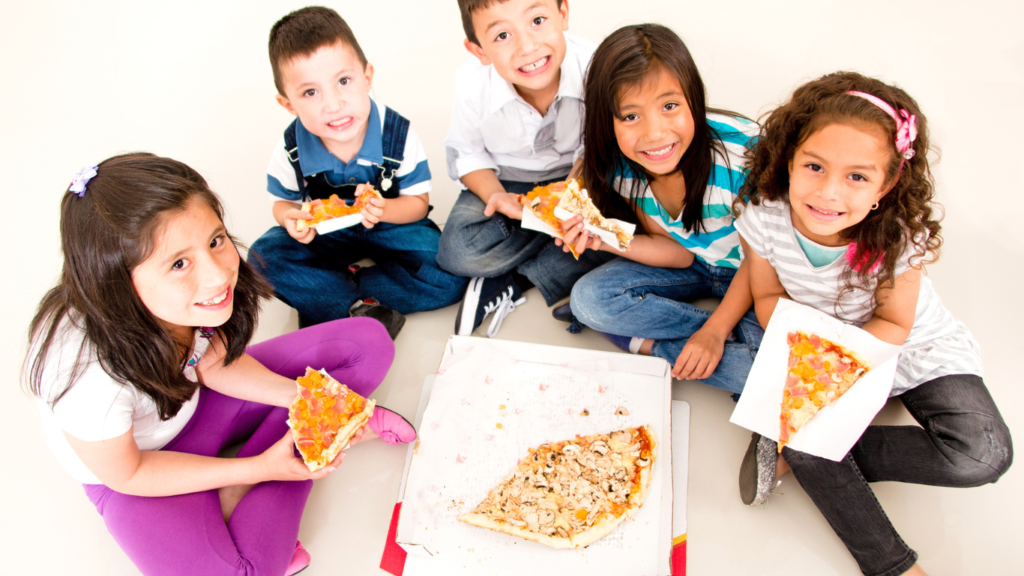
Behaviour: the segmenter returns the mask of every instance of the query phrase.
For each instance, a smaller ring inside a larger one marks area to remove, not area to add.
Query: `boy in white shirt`
[[[458,0],[466,36],[465,47],[474,57],[457,72],[455,105],[446,146],[448,174],[464,188],[449,216],[442,235],[437,260],[441,267],[456,275],[473,277],[456,319],[456,334],[469,335],[491,311],[496,313],[489,335],[493,335],[504,316],[524,301],[520,292],[536,285],[549,306],[568,296],[574,282],[587,272],[612,258],[611,254],[588,251],[577,261],[555,244],[549,236],[521,228],[522,208],[515,196],[538,186],[566,179],[582,155],[583,81],[595,44],[563,33],[568,27],[568,0]]]

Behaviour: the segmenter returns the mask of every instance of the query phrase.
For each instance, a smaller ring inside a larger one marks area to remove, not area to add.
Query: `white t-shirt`
[[[65,388],[85,333],[65,319],[58,331],[42,375],[41,392],[37,400],[46,441],[61,466],[76,480],[85,484],[101,484],[100,480],[83,464],[66,439],[64,432],[83,441],[98,441],[118,437],[133,427],[133,436],[140,450],[158,450],[175,438],[195,412],[199,397],[198,389],[173,418],[166,421],[161,420],[155,403],[150,397],[131,386],[122,385],[109,376],[101,367],[93,350],[87,348],[83,353],[91,359],[75,383],[51,410],[48,400]],[[193,354],[184,373],[189,380],[196,381],[195,365],[206,351],[209,342],[197,329],[194,343]]]
[[[472,56],[457,70],[454,106],[449,133],[445,142],[448,174],[455,181],[468,173],[483,169],[494,169],[500,179],[521,182],[536,182],[566,175],[575,160],[582,155],[583,85],[585,74],[596,45],[584,39],[566,34],[566,54],[560,69],[559,89],[554,101],[543,116],[519,95],[512,84],[500,77],[492,65],[485,66]]]
[[[848,265],[844,256],[824,266],[814,267],[799,244],[792,222],[789,203],[782,201],[762,201],[761,206],[747,205],[734,225],[751,250],[771,264],[787,294],[795,301],[856,326],[861,326],[873,317],[872,298],[876,284],[847,291],[837,303],[837,298],[843,286],[841,274]],[[943,305],[928,276],[922,276],[914,323],[901,352],[891,395],[896,395],[939,377],[954,374],[970,374],[983,375],[979,344],[963,323],[955,319]],[[897,277],[919,262],[918,256],[899,260],[894,273]]]

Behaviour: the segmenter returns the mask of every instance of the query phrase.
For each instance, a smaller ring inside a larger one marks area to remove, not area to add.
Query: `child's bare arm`
[[[491,169],[482,169],[468,173],[460,178],[463,184],[486,203],[484,214],[491,217],[496,211],[516,220],[522,220],[522,207],[516,195],[508,193],[498,179],[495,171]]]
[[[607,251],[646,265],[667,268],[687,268],[693,263],[694,255],[674,239],[657,224],[649,220],[645,223],[648,230],[652,230],[652,234],[637,234],[630,243],[628,251],[620,252],[615,248],[604,243],[597,237],[584,230],[582,216],[578,215],[563,222],[562,229],[564,240],[555,238],[556,245],[564,245],[563,250],[568,252],[568,245],[573,246],[579,255],[587,249]],[[640,214],[641,218],[647,219],[646,215]]]
[[[896,345],[903,345],[913,326],[920,291],[921,267],[915,267],[908,270],[895,279],[894,286],[890,288],[884,288],[878,291],[878,305],[875,310],[873,318],[863,325],[863,329],[883,341]]]
[[[299,204],[282,200],[274,202],[272,210],[275,221],[280,225],[285,228],[289,235],[298,241],[305,244],[311,242],[315,236],[316,232],[314,228],[307,228],[299,233],[296,228],[297,221],[300,219],[311,219],[312,215],[302,211]]]
[[[743,259],[722,301],[701,328],[691,336],[677,358],[673,371],[673,376],[680,379],[708,378],[713,373],[724,352],[724,344],[730,333],[747,311],[751,308],[753,301],[750,285],[750,267],[747,259]]]
[[[779,279],[778,274],[766,259],[757,255],[749,246],[745,239],[740,234],[740,239],[744,254],[744,262],[749,262],[749,282],[756,315],[762,328],[767,328],[768,323],[780,298],[789,298]]]

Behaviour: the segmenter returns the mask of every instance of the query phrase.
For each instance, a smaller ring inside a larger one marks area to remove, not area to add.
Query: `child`
[[[924,574],[915,553],[902,541],[872,493],[869,482],[896,481],[942,486],[969,487],[996,481],[1011,466],[1012,448],[1009,431],[983,381],[979,346],[966,327],[945,309],[922,270],[923,259],[938,255],[940,226],[931,204],[934,192],[928,160],[929,142],[927,123],[916,102],[900,89],[854,73],[837,72],[799,87],[790,101],[771,113],[751,153],[748,179],[740,196],[750,199],[737,223],[747,257],[757,318],[766,326],[779,299],[787,297],[860,327],[884,341],[902,346],[892,392],[922,426],[869,426],[844,460],[835,462],[786,448],[777,456],[776,442],[754,434],[741,468],[740,487],[744,503],[755,505],[765,502],[777,478],[790,469],[855,558],[865,575]]]
[[[300,327],[348,316],[370,315],[384,323],[393,339],[404,324],[404,314],[440,308],[458,302],[468,282],[439,269],[436,260],[440,230],[427,216],[429,209],[430,173],[421,141],[404,117],[369,98],[374,72],[348,25],[333,9],[311,6],[289,14],[273,26],[268,44],[279,104],[298,118],[288,127],[271,157],[267,179],[277,225],[252,244],[252,252],[258,256],[250,262],[271,281],[277,296],[298,311]],[[312,227],[297,232],[296,220],[311,218],[298,205],[306,199],[327,199],[333,194],[351,200],[367,186],[373,186],[384,196],[362,211],[363,225],[319,236]],[[354,263],[364,258],[373,258],[376,266],[361,268]]]
[[[341,320],[289,334],[245,349],[256,325],[260,299],[270,295],[270,288],[241,258],[223,223],[221,204],[200,175],[182,163],[145,153],[115,157],[79,173],[61,204],[61,228],[64,265],[60,283],[45,295],[31,325],[27,377],[41,414],[46,440],[61,466],[83,486],[115,540],[144,574],[292,574],[309,564],[309,555],[295,539],[312,480],[326,476],[343,461],[344,455],[314,474],[296,456],[286,418],[297,389],[293,379],[308,366],[324,367],[358,393],[368,395],[380,384],[393,358],[393,345],[378,321],[363,318]],[[392,444],[414,440],[416,432],[399,415],[377,408],[361,441],[379,435]],[[215,457],[226,445],[245,442],[235,458]]]
[[[586,81],[585,153],[582,174],[588,191],[603,215],[637,223],[639,231],[624,254],[582,231],[582,216],[564,223],[565,240],[583,254],[588,248],[622,256],[585,275],[572,290],[571,311],[582,323],[607,334],[622,349],[661,357],[673,365],[674,377],[700,379],[713,386],[737,393],[741,392],[763,333],[753,314],[746,269],[733,223],[731,204],[744,179],[741,165],[743,153],[758,126],[734,115],[705,108],[705,86],[685,45],[674,32],[657,24],[626,26],[610,34],[596,50]],[[711,295],[724,298],[713,314],[686,302]],[[556,310],[556,315],[570,316],[567,310]]]
[[[456,317],[456,334],[469,335],[491,311],[496,314],[489,332],[493,336],[503,317],[523,301],[520,293],[535,284],[549,306],[568,295],[573,283],[585,273],[608,260],[611,256],[591,252],[578,260],[561,252],[548,235],[521,229],[522,208],[515,195],[531,191],[535,186],[565,180],[581,154],[582,82],[595,45],[564,33],[568,28],[568,0],[458,0],[466,37],[465,47],[474,57],[459,69],[456,79],[456,96],[449,135],[446,141],[448,175],[463,188],[446,222],[438,256],[441,267],[455,274],[473,277]]]

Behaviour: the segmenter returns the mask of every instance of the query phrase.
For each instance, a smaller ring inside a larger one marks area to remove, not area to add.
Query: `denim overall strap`
[[[390,108],[386,107],[384,126],[382,132],[381,138],[383,161],[381,169],[376,181],[375,186],[380,193],[386,198],[398,198],[400,187],[397,178],[397,172],[401,166],[404,159],[404,150],[407,138],[410,121]],[[389,179],[391,184],[387,190],[383,190],[382,183],[385,179]]]
[[[306,186],[299,161],[296,133],[298,118],[296,118],[286,129],[284,133],[285,149],[290,163],[295,173],[300,198],[304,199],[306,196]]]

